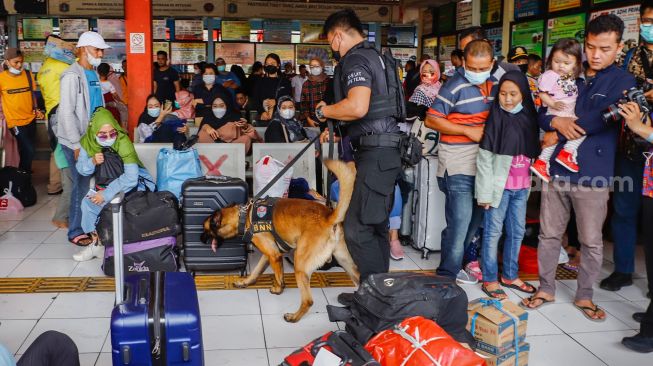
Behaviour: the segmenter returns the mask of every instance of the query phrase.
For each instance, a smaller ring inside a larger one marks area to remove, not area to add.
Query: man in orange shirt
[[[7,48],[3,65],[6,70],[0,73],[0,91],[4,113],[8,128],[15,137],[17,142],[20,158],[19,168],[30,173],[35,152],[36,128],[36,119],[44,118],[43,113],[37,109],[34,98],[32,75],[27,71],[23,70],[23,56],[20,50],[16,48]]]

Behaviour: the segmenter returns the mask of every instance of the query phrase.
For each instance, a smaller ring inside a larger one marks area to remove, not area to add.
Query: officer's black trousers
[[[401,161],[398,148],[359,148],[354,154],[357,171],[356,179],[351,202],[344,223],[345,238],[350,253],[361,275],[361,281],[371,274],[389,272],[390,249],[388,237],[389,216],[393,202],[394,185],[401,170]]]
[[[17,363],[18,366],[80,366],[78,350],[71,338],[64,334],[54,331],[46,331],[35,339],[22,356]]]

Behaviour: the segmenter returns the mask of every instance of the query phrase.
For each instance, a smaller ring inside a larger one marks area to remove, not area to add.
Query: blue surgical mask
[[[148,115],[151,117],[155,118],[159,116],[160,114],[160,108],[148,108],[147,111]]]
[[[484,83],[489,79],[491,75],[491,71],[490,70],[482,72],[473,72],[466,69],[464,71],[466,79],[472,84],[475,85],[480,85]]]
[[[22,71],[22,68],[18,69],[14,68],[10,66],[9,65],[8,70],[9,72],[14,75],[20,75]]]
[[[508,110],[502,106],[500,104],[501,109],[512,114],[517,114],[523,110],[523,104],[520,102],[519,104],[515,106],[512,110]]]
[[[178,101],[174,101],[174,106],[176,109],[180,109],[180,105]]]
[[[641,24],[640,27],[640,34],[645,42],[651,44],[653,44],[653,25],[649,24]]]
[[[220,72],[225,72],[226,70],[226,66],[224,65],[219,65],[218,67],[217,65],[217,70]]]
[[[203,80],[206,85],[213,85],[215,82],[216,76],[212,74],[205,74],[207,75],[203,75]]]
[[[226,108],[212,108],[212,111],[215,117],[219,119],[223,118],[226,114],[227,111]]]
[[[116,138],[104,140],[105,141],[99,140],[101,139],[97,136],[96,135],[96,140],[98,144],[104,147],[111,147],[116,142]]]

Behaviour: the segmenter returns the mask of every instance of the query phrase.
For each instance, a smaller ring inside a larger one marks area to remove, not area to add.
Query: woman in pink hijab
[[[180,119],[185,120],[195,118],[195,109],[192,103],[194,97],[191,93],[185,90],[182,90],[175,93],[176,101],[178,104],[178,109],[173,113]]]
[[[434,102],[441,87],[440,79],[441,75],[440,68],[436,60],[430,59],[424,61],[420,68],[420,74],[421,84],[416,88],[407,105],[407,113],[409,118],[416,117],[424,121],[427,112]]]

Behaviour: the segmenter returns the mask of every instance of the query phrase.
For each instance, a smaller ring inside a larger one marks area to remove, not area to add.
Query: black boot
[[[622,339],[622,344],[628,348],[637,352],[644,353],[648,353],[653,352],[653,337],[646,337],[641,335],[641,333],[639,333],[634,336],[630,337],[626,337]]]
[[[612,274],[600,282],[600,288],[609,291],[619,291],[623,287],[629,286],[633,284],[632,279],[632,274],[628,274],[616,272],[613,272]]]
[[[646,313],[644,312],[637,312],[632,315],[632,317],[636,322],[641,323]]]

